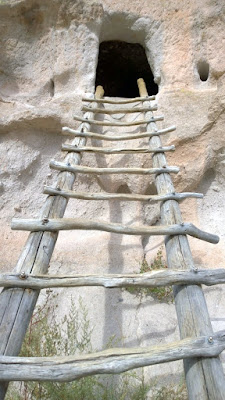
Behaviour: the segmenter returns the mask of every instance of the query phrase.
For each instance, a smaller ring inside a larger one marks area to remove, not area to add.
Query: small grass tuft
[[[67,383],[39,382],[11,382],[5,400],[115,400],[188,400],[185,385],[170,385],[157,388],[155,383],[145,383],[143,367],[138,369],[117,375],[92,376],[83,378]],[[44,300],[41,306],[37,306],[30,323],[21,351],[20,356],[46,356],[80,354],[92,352],[92,338],[93,328],[90,324],[87,308],[80,297],[77,306],[71,298],[71,305],[67,314],[61,322],[56,318],[57,312],[57,297],[51,290],[47,290]],[[142,273],[146,272],[151,268],[161,268],[163,260],[161,252],[159,252],[157,258],[150,266],[145,261],[142,265]],[[109,340],[106,348],[115,346],[117,342],[117,338],[113,335]]]
[[[155,299],[161,301],[167,302],[169,303],[173,302],[173,295],[172,288],[171,286],[151,288],[144,288],[136,287],[132,286],[134,287],[127,287],[126,290],[131,294],[133,294],[140,297],[147,296],[151,296]],[[163,269],[167,268],[167,266],[166,262],[163,257],[162,251],[162,247],[158,251],[156,256],[153,261],[149,264],[148,263],[145,257],[143,259],[141,264],[139,273],[141,274],[154,271],[155,270]]]
[[[152,400],[188,400],[188,396],[186,386],[185,384],[181,384],[177,386],[172,385],[164,386],[155,390],[153,390]]]
[[[67,314],[61,322],[56,318],[57,312],[56,296],[52,294],[52,291],[46,291],[46,296],[42,305],[36,307],[35,311],[32,318],[19,356],[27,356],[32,357],[37,356],[44,357],[60,355],[85,354],[93,351],[91,341],[93,329],[90,324],[87,308],[80,297],[77,307],[72,299],[70,308]],[[41,382],[32,382],[15,383],[11,382],[5,400],[101,400],[147,400],[147,396],[150,386],[145,384],[143,374],[140,377],[141,368],[139,372],[133,371],[124,373],[114,377],[105,375],[104,376],[90,376],[67,383]],[[107,347],[111,345],[115,341],[115,337],[112,337]]]

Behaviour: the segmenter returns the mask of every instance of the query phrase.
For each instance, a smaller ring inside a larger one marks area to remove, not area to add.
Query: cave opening
[[[99,49],[98,66],[97,64],[95,87],[102,84],[105,96],[114,97],[123,97],[127,98],[138,97],[139,93],[137,83],[137,78],[144,78],[149,95],[158,94],[158,86],[154,81],[154,77],[147,59],[143,46],[138,43],[129,43],[116,40],[112,41],[105,41],[100,44]]]

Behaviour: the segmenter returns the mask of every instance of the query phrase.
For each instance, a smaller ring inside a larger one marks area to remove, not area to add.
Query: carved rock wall
[[[224,132],[225,112],[225,88],[224,18],[225,8],[222,0],[181,1],[131,0],[122,2],[107,0],[97,2],[91,1],[53,0],[49,2],[42,0],[7,1],[0,5],[0,143],[1,153],[0,186],[1,249],[0,266],[2,271],[11,271],[14,267],[28,234],[9,230],[12,217],[37,217],[45,198],[42,192],[44,183],[53,184],[56,173],[49,169],[48,164],[51,158],[61,159],[60,147],[65,138],[60,134],[62,125],[78,127],[73,118],[73,113],[80,114],[82,94],[93,94],[99,44],[103,40],[118,40],[143,44],[156,82],[159,86],[159,92],[157,96],[158,114],[164,114],[165,120],[157,125],[162,128],[175,123],[177,130],[163,137],[163,144],[176,144],[176,151],[168,156],[169,165],[179,165],[181,171],[174,179],[176,191],[200,191],[205,195],[203,200],[187,200],[181,205],[185,221],[191,221],[201,228],[220,235],[220,242],[217,246],[191,239],[190,241],[196,263],[205,267],[223,267],[225,255],[224,215],[225,137]],[[101,289],[60,291],[61,304],[60,312],[65,312],[71,292],[75,297],[86,294],[90,305],[90,315],[95,327],[95,345],[100,348],[113,333],[123,339],[123,343],[129,346],[169,341],[179,337],[174,306],[154,301],[150,296],[141,302],[126,291],[114,290],[107,292]],[[59,237],[51,264],[50,272],[77,273],[82,271],[91,272],[138,272],[144,256],[152,262],[164,238],[121,237],[99,232],[61,232]],[[155,206],[119,202],[87,202],[76,200],[70,202],[65,216],[96,217],[117,222],[154,224],[160,222],[159,207]],[[155,189],[151,178],[130,176],[113,176],[106,178],[97,178],[81,175],[76,179],[75,188],[81,190],[133,191],[138,193],[154,193]],[[151,166],[150,156],[102,156],[84,155],[83,164],[93,166]],[[221,329],[224,318],[223,290],[219,287],[205,290],[214,328]],[[151,376],[164,374],[169,377],[181,370],[181,363],[172,363],[168,366],[150,368]],[[203,61],[209,64],[209,78],[205,81],[200,80],[199,69]]]

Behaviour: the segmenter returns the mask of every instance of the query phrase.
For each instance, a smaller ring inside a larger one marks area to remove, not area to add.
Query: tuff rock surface
[[[216,246],[190,238],[194,259],[197,265],[208,268],[224,267],[225,251],[225,215],[224,211],[225,179],[225,75],[224,28],[225,8],[223,0],[187,1],[125,0],[121,2],[114,0],[91,1],[83,0],[23,0],[19,1],[2,1],[0,5],[0,51],[0,139],[1,157],[0,180],[1,255],[0,260],[1,272],[10,271],[14,268],[28,233],[11,231],[10,224],[13,217],[37,217],[46,196],[42,194],[43,184],[54,185],[56,172],[50,170],[48,165],[51,158],[64,159],[59,149],[66,138],[60,134],[62,126],[79,127],[73,119],[73,113],[81,115],[81,96],[93,94],[98,56],[99,43],[108,40],[119,40],[143,45],[156,82],[160,88],[157,97],[158,115],[164,114],[164,121],[157,125],[162,128],[175,124],[177,128],[175,132],[163,136],[163,145],[174,144],[177,150],[167,156],[169,165],[176,165],[180,167],[179,175],[173,176],[176,191],[195,191],[204,193],[203,200],[186,200],[181,204],[184,220],[192,222],[202,229],[220,235],[220,242]],[[168,342],[179,338],[174,305],[156,301],[150,296],[140,299],[126,291],[116,290],[107,291],[99,288],[59,291],[61,314],[65,313],[72,294],[76,299],[81,295],[90,309],[89,315],[94,327],[94,348],[102,348],[108,341],[110,336],[115,335],[124,345],[133,346]],[[69,274],[82,272],[103,273],[139,272],[144,256],[151,263],[164,242],[162,237],[148,238],[122,236],[101,232],[73,232],[60,232],[49,272]],[[159,207],[135,203],[70,200],[66,213],[67,217],[97,218],[114,222],[150,224],[160,223]],[[81,174],[76,181],[73,189],[92,192],[101,190],[122,192],[155,193],[153,178],[117,175],[97,178]],[[151,167],[150,156],[103,156],[84,155],[82,164],[92,166],[126,166]],[[221,285],[214,288],[206,288],[205,292],[213,327],[217,330],[224,328],[224,290]],[[182,370],[182,363],[171,364],[147,369],[149,376],[166,376],[175,379]],[[209,78],[205,81],[201,81],[201,67],[205,62],[209,64]],[[139,140],[135,145],[144,145]]]

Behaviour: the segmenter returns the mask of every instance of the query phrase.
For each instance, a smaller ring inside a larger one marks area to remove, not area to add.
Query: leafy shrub
[[[146,288],[136,287],[132,286],[134,287],[129,287],[125,289],[130,293],[141,297],[144,296],[151,296],[157,300],[167,302],[173,302],[173,295],[172,288],[171,286],[151,288],[145,287]],[[158,251],[156,257],[149,265],[145,257],[143,259],[141,264],[139,273],[141,274],[154,271],[155,270],[163,269],[167,268],[166,262],[163,257],[162,252],[162,251],[161,247]]]
[[[184,384],[180,384],[180,385],[174,387],[174,385],[172,385],[164,386],[154,391],[153,392],[153,400],[188,400],[188,397],[186,387]]]
[[[91,338],[93,329],[90,325],[87,309],[80,297],[78,306],[77,307],[72,299],[69,311],[62,321],[58,322],[56,316],[56,312],[57,306],[55,296],[51,294],[51,291],[47,291],[46,297],[42,306],[38,306],[32,317],[21,351],[20,356],[32,357],[37,356],[49,356],[78,354],[92,352]],[[109,379],[100,376],[92,376],[79,379],[69,383],[37,382],[11,383],[5,400],[101,400],[147,400],[146,396],[149,388],[144,382],[143,375],[141,376],[134,371],[121,374],[116,377],[116,383],[111,375]]]
[[[69,383],[37,382],[10,383],[6,399],[7,400],[120,400],[188,400],[185,386],[181,385],[177,386],[173,385],[165,386],[157,389],[155,384],[146,384],[144,377],[144,369],[140,368],[137,373],[135,370],[117,375],[92,376],[79,379]],[[43,304],[36,307],[35,311],[32,318],[22,347],[20,355],[25,357],[66,355],[88,353],[93,351],[91,341],[93,329],[88,318],[88,311],[80,296],[77,307],[72,299],[69,311],[62,321],[58,321],[56,317],[57,311],[56,295],[52,294],[52,290],[47,290]],[[157,266],[161,268],[162,263],[161,252],[155,262],[150,265],[150,268]],[[111,347],[116,341],[114,336],[109,339],[107,348]],[[149,267],[147,264],[142,264],[142,273],[147,271]],[[151,395],[148,394],[151,388]]]

